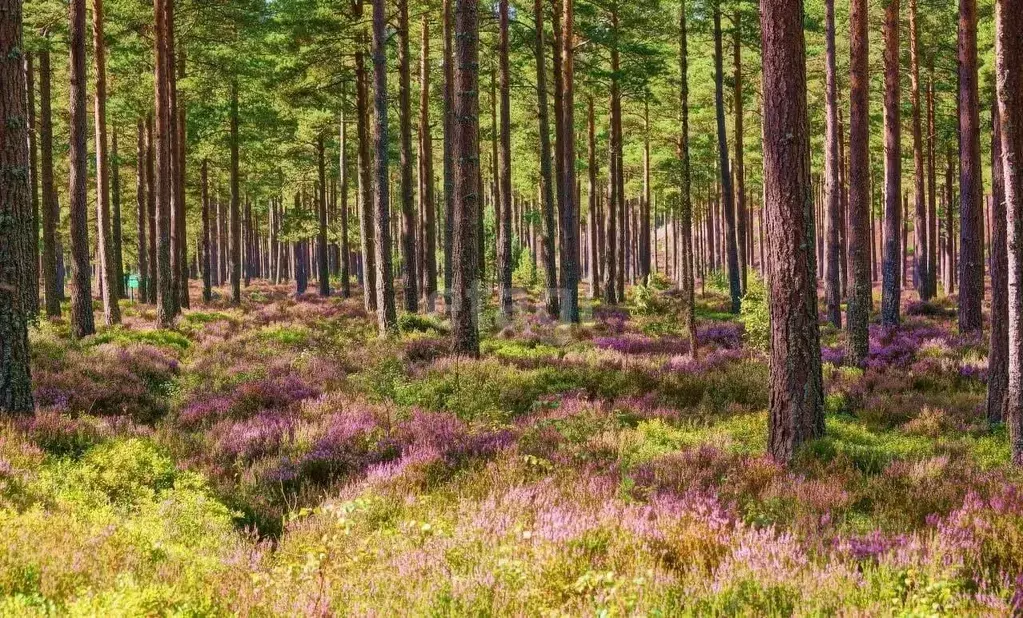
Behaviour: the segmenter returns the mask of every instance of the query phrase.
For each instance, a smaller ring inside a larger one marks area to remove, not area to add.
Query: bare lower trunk
[[[84,0],[72,0],[70,4],[70,119],[69,123],[70,137],[69,166],[70,188],[69,195],[71,251],[74,270],[71,287],[71,329],[73,337],[80,338],[93,334],[95,330],[92,303],[90,249],[88,226],[86,87],[87,80],[85,38],[86,11]]]
[[[849,359],[852,365],[863,365],[868,355],[868,328],[872,299],[872,263],[871,250],[872,242],[869,155],[869,84],[868,17],[866,0],[852,0],[850,9],[851,49],[850,72],[849,169],[848,243],[849,247],[849,266],[852,280],[848,303],[847,319]]]
[[[790,461],[802,443],[821,436],[824,432],[823,395],[815,272],[816,264],[811,242],[815,235],[810,177],[810,151],[806,96],[805,49],[802,24],[802,2],[798,0],[762,0],[764,117],[764,197],[771,240],[768,259],[768,291],[771,322],[770,411],[769,451],[777,461]]]
[[[983,204],[982,168],[980,150],[979,103],[977,63],[977,15],[976,0],[960,0],[959,23],[959,56],[960,218],[959,297],[958,314],[959,331],[963,334],[980,334],[982,330],[982,306],[984,293]]]

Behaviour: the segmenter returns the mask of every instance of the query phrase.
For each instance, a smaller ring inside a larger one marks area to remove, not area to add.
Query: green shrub
[[[757,275],[751,272],[748,281],[747,292],[743,299],[741,307],[741,318],[745,326],[745,337],[748,345],[753,348],[767,352],[770,346],[770,315],[766,288],[763,280]]]

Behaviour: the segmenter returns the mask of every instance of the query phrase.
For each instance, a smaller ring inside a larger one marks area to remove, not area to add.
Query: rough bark
[[[374,143],[374,176],[373,207],[375,219],[377,290],[377,310],[378,332],[382,337],[395,331],[397,324],[392,269],[389,180],[387,107],[386,25],[385,0],[373,0],[373,45],[372,49],[374,97],[373,135]],[[414,268],[408,277],[414,280]]]
[[[499,216],[495,223],[498,227],[497,273],[499,304],[499,309],[505,319],[510,319],[512,314],[512,201],[510,105],[509,32],[509,0],[499,0],[498,6],[499,20],[498,62],[499,68],[500,128],[497,168],[498,173],[497,184],[497,210]],[[571,0],[565,0],[567,6],[571,5]]]
[[[693,249],[692,226],[691,167],[689,141],[689,97],[688,74],[688,38],[685,0],[682,0],[680,7],[679,58],[680,88],[680,128],[679,145],[680,177],[680,199],[681,239],[682,245],[680,272],[679,278],[683,301],[683,318],[686,324],[691,356],[695,359],[698,355],[698,344],[696,328],[695,309],[694,253]],[[677,247],[680,238],[675,234],[676,259],[680,256]]]
[[[42,210],[42,271],[46,316],[57,317],[61,316],[62,285],[57,266],[58,239],[57,232],[60,216],[54,176],[52,110],[50,52],[44,49],[39,53],[40,111],[39,128]]]
[[[111,187],[111,224],[113,257],[112,258],[112,276],[117,298],[126,298],[124,286],[123,228],[121,206],[122,197],[120,175],[120,164],[118,144],[118,130],[114,128],[111,134],[110,169]]]
[[[445,314],[450,314],[452,301],[451,291],[453,284],[454,201],[454,157],[453,153],[454,117],[454,71],[452,4],[452,0],[443,0],[443,61],[444,81],[443,98],[444,106],[443,135],[444,139],[443,154],[444,220],[443,240],[444,246],[444,292]]]
[[[919,45],[918,36],[917,0],[909,0],[909,31],[912,125],[914,172],[914,221],[916,272],[915,277],[918,293],[921,299],[927,301],[934,295],[930,285],[930,269],[928,227],[923,141],[922,136],[922,114],[920,96]]]
[[[1012,461],[1016,466],[1023,465],[1023,75],[1019,70],[1023,55],[1023,0],[998,0],[996,8],[996,65],[1003,185],[1007,216],[1008,254],[1008,391],[1006,412]]]
[[[71,250],[74,270],[71,285],[71,332],[76,339],[95,333],[92,303],[90,249],[88,228],[87,161],[86,82],[87,78],[85,33],[86,21],[85,0],[71,0],[69,40],[70,52],[70,106],[69,197]]]
[[[419,150],[419,191],[423,214],[423,236],[421,240],[423,260],[424,282],[422,293],[425,303],[425,310],[431,314],[436,308],[437,277],[436,246],[436,213],[434,187],[433,154],[432,136],[429,116],[430,78],[429,22],[424,15],[422,26],[422,36],[420,66]]]
[[[731,312],[736,314],[740,312],[742,295],[739,268],[738,250],[736,238],[735,208],[725,122],[723,87],[723,57],[720,3],[716,2],[713,10],[715,57],[715,101],[719,158],[718,168],[720,172],[722,207],[724,212],[725,230],[725,245],[731,304]]]
[[[40,206],[39,195],[37,124],[34,85],[34,60],[31,53],[24,52],[23,61],[26,99],[27,134],[29,158],[29,193],[31,206],[26,223],[29,232],[26,259],[22,269],[25,283],[23,290],[25,314],[32,318],[38,316],[40,308],[39,267],[40,262],[39,245]]]
[[[402,256],[401,267],[404,307],[407,312],[414,313],[418,311],[418,297],[415,200],[415,187],[413,183],[413,161],[411,131],[410,72],[410,56],[408,6],[407,0],[397,0],[398,26],[399,119],[400,145],[400,189],[402,222],[401,239]]]
[[[811,240],[815,237],[810,176],[810,151],[806,96],[805,49],[801,0],[762,0],[761,9],[763,36],[763,76],[764,194],[770,243],[768,259],[768,291],[771,323],[770,408],[769,452],[778,461],[790,461],[802,443],[821,436],[824,432],[823,395],[815,272],[816,266]]]
[[[1008,378],[1009,330],[1008,299],[1008,254],[1006,220],[1006,206],[1004,194],[1004,181],[998,106],[996,100],[992,106],[992,139],[991,144],[992,192],[992,239],[990,260],[991,264],[991,320],[990,349],[988,367],[988,388],[986,405],[988,421],[993,424],[1000,423],[1006,417]]]
[[[744,144],[743,133],[744,129],[743,92],[741,49],[741,13],[736,9],[733,26],[733,67],[734,135],[735,151],[733,168],[734,178],[734,199],[736,215],[736,230],[741,293],[746,294],[748,279],[747,266],[748,262],[747,247],[747,237],[748,231],[744,159]]]
[[[902,224],[901,165],[901,120],[899,72],[900,68],[899,45],[899,0],[886,0],[883,31],[884,45],[884,208],[883,227],[884,232],[882,282],[881,322],[883,326],[897,326],[900,321],[902,258],[901,244]]]
[[[977,59],[977,13],[976,0],[959,0],[959,31],[958,54],[959,59],[960,225],[958,320],[960,334],[980,334],[982,329],[982,307],[984,294],[983,209],[982,165],[980,150],[980,134]]]
[[[121,323],[118,302],[118,290],[116,274],[113,264],[114,257],[110,201],[109,158],[107,138],[106,109],[106,49],[104,37],[104,29],[103,0],[91,0],[93,15],[94,76],[95,80],[94,103],[94,117],[96,164],[96,204],[98,243],[99,279],[106,326]]]
[[[598,167],[596,151],[594,99],[590,96],[587,103],[588,167],[588,198],[589,266],[590,299],[600,298],[600,270],[598,209],[599,189],[597,178],[598,174]]]
[[[377,312],[377,294],[375,232],[373,208],[373,189],[368,125],[370,121],[368,97],[368,84],[363,51],[356,51],[355,56],[357,83],[357,115],[360,224],[361,249],[363,261],[364,303],[367,311]]]
[[[849,166],[848,244],[849,248],[849,266],[852,278],[847,310],[848,349],[851,365],[863,365],[868,353],[868,328],[872,299],[872,265],[871,250],[872,234],[870,218],[871,209],[869,159],[869,68],[868,17],[866,0],[851,0],[850,12],[851,48],[850,71]]]
[[[454,97],[453,140],[455,208],[454,218],[452,316],[453,352],[475,357],[479,355],[478,310],[479,296],[478,222],[480,209],[478,140],[479,131],[478,26],[478,0],[455,0],[454,23]]]
[[[580,319],[578,295],[579,273],[579,241],[578,208],[576,192],[576,163],[574,117],[574,0],[561,0],[563,8],[561,45],[561,66],[562,72],[560,97],[563,109],[563,134],[559,142],[564,142],[560,149],[563,160],[561,227],[562,240],[561,251],[562,290],[561,299],[561,321],[568,323],[578,323]]]
[[[539,135],[540,147],[541,201],[540,208],[543,221],[542,242],[542,255],[545,273],[545,302],[547,314],[552,317],[560,315],[560,304],[555,246],[555,237],[557,233],[554,211],[554,184],[551,162],[553,156],[550,140],[549,111],[546,80],[546,70],[542,0],[534,0],[535,36],[535,50]]]
[[[27,102],[22,62],[22,0],[0,0],[0,115],[5,121],[0,123],[0,169],[5,170],[0,182],[0,414],[31,414],[34,409],[30,368],[30,355],[27,328],[30,307],[25,306],[25,286],[27,254],[30,254],[32,202],[29,179],[30,157],[28,141]],[[82,42],[82,66],[84,70],[84,42]]]
[[[826,97],[825,160],[824,182],[825,192],[825,235],[826,239],[825,280],[825,295],[827,319],[837,328],[841,327],[841,303],[842,297],[840,263],[841,193],[839,151],[839,133],[837,91],[838,90],[835,45],[834,0],[825,0],[826,44]]]

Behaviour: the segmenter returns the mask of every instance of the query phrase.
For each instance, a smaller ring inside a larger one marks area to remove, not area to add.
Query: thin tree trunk
[[[561,320],[572,324],[580,321],[578,294],[579,274],[579,241],[578,208],[576,189],[576,164],[574,114],[574,0],[559,0],[563,6],[561,67],[562,73],[560,97],[564,116],[562,124],[563,129],[561,153],[563,161],[561,228],[563,242],[561,248],[562,281]]]
[[[153,113],[147,115],[146,126],[146,158],[147,206],[149,254],[148,262],[149,268],[148,303],[156,305],[158,280],[157,273],[157,224],[155,171],[156,145]]]
[[[420,196],[423,212],[423,238],[421,239],[425,285],[422,292],[425,302],[425,310],[429,313],[436,311],[436,285],[437,281],[436,244],[436,214],[434,187],[433,152],[431,129],[429,118],[430,78],[429,20],[424,16],[422,26],[422,42],[420,64],[420,95],[419,142]]]
[[[371,170],[372,161],[370,153],[369,134],[369,121],[368,82],[364,62],[364,55],[362,51],[356,51],[355,56],[357,79],[357,114],[359,193],[361,246],[363,262],[362,266],[364,286],[364,300],[366,311],[377,312],[377,292],[375,227],[373,209],[373,190]]]
[[[588,118],[588,201],[589,269],[590,299],[600,298],[600,272],[598,206],[599,194],[600,190],[598,184],[598,167],[596,151],[594,99],[591,95],[587,100]]]
[[[239,115],[238,84],[237,77],[233,77],[231,88],[230,113],[230,258],[230,279],[232,290],[232,303],[238,305],[241,301],[241,283],[242,269],[240,193],[239,150]]]
[[[723,59],[720,4],[717,0],[713,9],[715,57],[715,100],[717,123],[717,134],[719,150],[719,167],[722,191],[722,207],[724,211],[725,229],[725,244],[731,302],[731,312],[736,314],[740,311],[742,295],[739,268],[739,259],[736,238],[735,210],[729,161],[725,121],[723,87]]]
[[[925,301],[930,300],[934,294],[930,284],[931,279],[930,274],[931,266],[928,233],[927,200],[924,177],[925,173],[921,115],[918,27],[917,12],[917,0],[909,0],[909,30],[913,149],[914,167],[914,217],[916,272],[917,289],[921,299]]]
[[[1001,151],[1001,140],[998,103],[996,98],[992,106],[992,140],[991,144],[992,186],[991,300],[991,328],[988,370],[987,417],[990,424],[998,424],[1006,418],[1008,381],[1009,332],[1008,293],[1008,255],[1003,166]]]
[[[397,0],[398,25],[399,120],[400,142],[400,181],[402,222],[401,245],[402,250],[401,271],[402,275],[404,307],[407,312],[415,314],[418,310],[418,292],[417,269],[415,189],[413,182],[413,162],[411,129],[410,42],[408,8],[408,0]],[[383,49],[381,42],[381,54]]]
[[[835,45],[834,0],[825,0],[826,32],[826,136],[824,184],[825,188],[826,253],[825,268],[825,294],[827,319],[837,328],[841,328],[841,291],[840,253],[841,249],[840,235],[841,219],[839,134]]]
[[[86,87],[87,78],[85,33],[86,15],[85,0],[71,0],[70,5],[70,119],[69,123],[70,137],[69,166],[70,188],[70,226],[71,248],[74,271],[71,288],[71,332],[76,339],[93,334],[95,330],[92,304],[90,250],[88,229]]]
[[[59,207],[54,178],[52,108],[50,54],[45,48],[39,55],[40,91],[40,123],[39,128],[41,168],[42,222],[43,227],[42,244],[42,265],[46,315],[51,318],[61,316],[62,282],[57,266],[58,243],[57,229],[60,219]]]
[[[347,127],[344,112],[342,112],[339,131],[339,143],[340,205],[339,204],[341,229],[340,238],[340,260],[341,297],[347,299],[351,294],[350,270],[351,256],[349,241],[349,209],[348,205],[349,183],[349,177]],[[274,234],[273,229],[270,234]]]
[[[203,301],[208,304],[212,297],[212,273],[211,246],[211,231],[210,208],[208,185],[208,161],[204,159],[201,164],[200,177],[201,202],[202,206],[202,249],[201,254],[203,282]]]
[[[444,107],[443,134],[444,138],[443,157],[444,217],[443,243],[444,247],[444,292],[445,314],[450,315],[452,302],[453,269],[454,217],[454,163],[453,152],[454,118],[454,61],[452,32],[453,28],[451,5],[453,0],[443,0],[443,56],[444,86],[443,95]],[[542,46],[542,41],[537,44]]]
[[[320,297],[330,297],[330,285],[327,238],[327,211],[326,188],[326,162],[324,137],[322,133],[318,136],[317,145],[318,179],[319,187],[317,207],[318,223],[317,245],[318,289]]]
[[[681,165],[680,184],[680,213],[682,232],[681,268],[678,269],[683,301],[683,318],[686,325],[692,359],[698,358],[698,344],[696,327],[695,306],[694,258],[692,230],[691,169],[689,142],[689,96],[688,73],[688,38],[685,0],[680,3],[679,61],[680,83],[680,116],[679,157]],[[676,224],[675,244],[676,259],[678,259],[678,229]]]
[[[104,309],[105,324],[110,326],[121,322],[118,302],[119,296],[115,269],[113,265],[114,257],[110,205],[109,160],[107,138],[106,113],[106,54],[104,32],[103,0],[91,0],[93,15],[93,37],[95,72],[94,118],[96,153],[96,204],[100,275],[99,280]]]
[[[806,95],[805,51],[802,0],[762,0],[764,123],[764,186],[770,239],[768,288],[771,323],[771,371],[769,452],[777,461],[790,462],[800,444],[824,434],[823,398],[814,255],[808,248],[815,234],[814,228],[810,179],[810,150]]]
[[[148,247],[146,230],[148,221],[147,212],[146,149],[145,129],[143,120],[139,118],[137,124],[136,177],[136,218],[138,241],[138,268],[139,276],[138,299],[142,302],[147,302],[149,285]]]
[[[747,267],[748,262],[747,249],[747,236],[748,232],[744,161],[742,64],[741,57],[741,13],[737,9],[734,15],[733,54],[734,82],[734,95],[733,93],[735,127],[734,132],[735,151],[734,164],[734,176],[736,223],[741,293],[746,294],[748,280]]]
[[[23,272],[25,284],[23,289],[25,314],[33,318],[39,315],[40,308],[39,268],[40,264],[39,241],[40,210],[39,189],[39,176],[36,111],[34,85],[34,66],[33,57],[30,52],[24,52],[23,61],[26,95],[27,134],[29,158],[29,191],[31,207],[28,219],[26,223],[29,232],[27,251]]]
[[[373,0],[373,44],[374,86],[374,171],[375,175],[374,198],[376,249],[377,291],[377,307],[378,329],[380,336],[386,336],[396,330],[397,322],[395,307],[391,244],[389,185],[387,108],[386,25],[385,0]],[[414,268],[407,272],[414,290]],[[410,251],[406,256],[406,261],[415,259]]]
[[[500,114],[500,134],[497,164],[497,210],[499,216],[495,223],[498,229],[497,274],[499,297],[499,309],[506,320],[512,317],[512,230],[511,226],[512,188],[510,109],[509,27],[509,0],[499,0],[498,6],[499,20],[499,40],[498,47]],[[569,7],[572,0],[565,0]]]
[[[901,120],[899,71],[900,65],[899,29],[900,25],[899,0],[886,0],[883,33],[885,46],[884,51],[884,154],[884,232],[882,282],[881,322],[883,326],[897,326],[900,321],[901,283],[902,266],[901,262],[902,208],[901,181]]]
[[[848,298],[847,319],[849,361],[856,367],[866,362],[868,351],[868,332],[869,316],[872,304],[872,236],[869,159],[869,56],[867,0],[851,0],[850,13],[850,37],[851,45],[850,78],[849,163],[849,204],[848,208],[849,250],[849,264],[852,277],[852,287]]]
[[[547,314],[552,317],[560,315],[560,304],[555,242],[557,231],[554,212],[554,183],[551,164],[552,152],[550,140],[549,112],[546,81],[546,70],[542,0],[534,0],[536,81],[537,85],[539,137],[540,145],[541,204],[540,205],[543,222],[542,254],[545,273],[545,301]]]

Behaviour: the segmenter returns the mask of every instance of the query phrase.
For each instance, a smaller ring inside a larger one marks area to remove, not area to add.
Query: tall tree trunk
[[[155,193],[156,227],[154,236],[157,246],[156,263],[157,325],[163,329],[170,326],[176,312],[176,298],[173,288],[172,259],[172,226],[171,211],[173,207],[172,196],[173,175],[171,158],[170,105],[169,85],[171,66],[167,37],[167,0],[156,0],[154,7],[156,26],[156,50],[154,82],[155,86],[155,140],[154,145],[155,169],[153,178]]]
[[[104,34],[103,0],[92,0],[94,60],[95,67],[94,118],[96,153],[97,219],[101,297],[103,301],[105,322],[107,326],[121,323],[118,299],[119,299],[116,270],[113,265],[114,257],[110,205],[109,161],[107,139],[106,110],[106,52]]]
[[[984,294],[983,207],[982,165],[980,151],[979,101],[977,63],[977,17],[976,0],[959,0],[959,76],[960,192],[960,238],[958,315],[959,331],[963,334],[980,334],[982,327],[982,306]]]
[[[989,423],[996,424],[1006,419],[1008,380],[1009,332],[1008,295],[1008,255],[1004,182],[998,102],[997,97],[992,106],[992,140],[991,144],[992,188],[991,298],[991,328],[988,370],[987,416]]]
[[[826,135],[824,184],[825,188],[826,253],[825,268],[825,294],[827,319],[837,328],[841,328],[841,303],[842,299],[840,261],[841,243],[840,239],[841,219],[841,199],[839,135],[837,82],[835,48],[834,0],[825,0],[826,31]]]
[[[391,244],[389,184],[387,106],[386,27],[385,0],[373,0],[373,47],[374,85],[374,171],[375,177],[374,198],[376,249],[378,331],[382,337],[396,330],[397,320],[395,307]],[[409,273],[414,290],[414,268]],[[415,260],[411,253],[405,258]]]
[[[578,295],[579,273],[579,236],[575,141],[574,118],[574,0],[561,0],[564,12],[561,22],[562,66],[561,93],[560,97],[563,103],[563,132],[561,154],[563,158],[563,208],[561,212],[561,227],[562,241],[561,251],[562,279],[561,318],[563,322],[578,323],[580,319]]]
[[[41,167],[42,223],[43,227],[42,244],[42,265],[46,315],[51,318],[61,316],[62,281],[57,268],[58,236],[57,228],[60,220],[59,207],[54,178],[51,80],[50,53],[45,48],[39,55],[40,95],[40,117],[39,132]]]
[[[620,75],[621,67],[619,44],[619,31],[618,0],[612,0],[610,11],[610,50],[611,72],[610,101],[609,178],[609,198],[606,216],[605,235],[606,242],[605,263],[604,303],[617,304],[624,296],[622,269],[622,236],[620,228],[620,217],[624,203],[624,186],[622,170],[622,120]]]
[[[512,239],[511,216],[512,200],[510,112],[509,28],[509,7],[508,0],[499,0],[499,34],[498,55],[500,79],[499,89],[500,103],[500,136],[498,152],[497,211],[500,215],[495,224],[498,228],[497,273],[500,311],[506,320],[512,317]],[[568,5],[572,0],[565,0]]]
[[[344,112],[342,112],[339,131],[339,141],[340,205],[340,262],[341,296],[346,299],[350,297],[351,293],[350,271],[351,253],[349,242],[349,209],[348,205],[349,185],[349,177],[347,127]]]
[[[110,164],[111,178],[112,236],[113,251],[112,266],[113,277],[117,298],[125,298],[126,294],[124,290],[123,231],[121,205],[121,186],[119,170],[120,162],[118,151],[118,131],[114,127],[111,138],[111,153]]]
[[[236,76],[232,80],[231,89],[230,112],[230,228],[230,280],[232,291],[232,303],[238,305],[241,301],[242,251],[241,246],[241,221],[239,155],[239,117],[238,80]]]
[[[955,245],[955,227],[954,223],[955,211],[954,205],[955,201],[954,186],[955,163],[954,159],[955,155],[953,149],[949,148],[946,154],[946,175],[945,184],[946,192],[945,205],[946,269],[945,286],[946,294],[951,295],[955,292],[956,276],[957,271]]]
[[[748,280],[747,267],[748,262],[747,243],[748,226],[745,182],[743,124],[744,123],[741,49],[741,13],[737,9],[734,15],[733,52],[734,84],[734,120],[735,124],[734,139],[735,145],[734,168],[735,205],[741,292],[746,293]]]
[[[423,248],[425,285],[422,292],[425,302],[425,309],[429,314],[436,310],[437,263],[436,258],[437,246],[436,213],[434,187],[433,154],[432,138],[429,114],[430,85],[429,21],[424,15],[422,26],[422,36],[420,66],[420,97],[419,140],[420,198],[423,210],[423,237],[421,241]]]
[[[28,250],[23,271],[25,282],[23,293],[25,300],[24,310],[27,315],[34,318],[39,315],[40,307],[39,268],[40,263],[39,242],[40,211],[37,124],[34,85],[34,63],[32,54],[25,51],[23,59],[25,86],[27,94],[26,105],[30,180],[29,189],[31,207],[27,226],[29,231]]]
[[[146,149],[146,142],[144,122],[140,117],[137,123],[136,178],[136,212],[139,285],[137,293],[140,302],[148,302],[149,277],[147,230],[148,217],[147,210]]]
[[[723,86],[723,60],[720,0],[716,0],[713,10],[715,57],[715,102],[717,122],[717,135],[719,150],[719,165],[722,193],[722,207],[724,211],[725,229],[725,244],[732,313],[739,313],[741,305],[741,289],[735,219],[734,197],[729,162],[728,146],[725,125]]]
[[[149,283],[147,291],[149,304],[156,304],[158,283],[157,270],[157,232],[155,168],[156,151],[154,121],[153,114],[149,113],[146,120],[146,178],[147,186],[146,197],[147,201],[148,239],[148,262],[149,268],[148,277]]]
[[[178,267],[178,295],[177,312],[190,307],[189,282],[189,262],[187,256],[188,243],[187,239],[186,192],[185,186],[186,176],[186,147],[187,143],[186,130],[186,115],[184,102],[177,94],[177,81],[185,78],[185,53],[182,45],[176,56],[176,77],[173,83],[174,91],[175,135],[173,156],[175,160],[174,168],[176,192],[175,210],[176,214],[175,227],[177,233],[179,258]],[[175,30],[172,22],[171,29]]]
[[[1003,185],[1007,216],[1008,250],[1008,392],[1005,416],[1008,423],[1012,460],[1015,465],[1023,465],[1023,77],[1018,69],[1023,58],[1023,2],[1019,0],[998,0],[996,4],[996,65]]]
[[[776,460],[788,462],[802,443],[821,436],[824,432],[823,395],[815,272],[816,266],[811,241],[815,237],[810,178],[810,151],[806,96],[805,49],[801,0],[761,0],[761,19],[763,34],[763,85],[764,185],[770,238],[768,287],[771,324],[771,374],[769,451]]]
[[[648,101],[644,101],[644,115],[643,120],[644,124],[643,159],[643,194],[640,206],[639,237],[639,269],[638,276],[641,284],[648,285],[651,268],[651,247],[650,237],[651,223],[650,210],[651,206],[650,133],[649,106]]]
[[[884,51],[884,154],[884,229],[881,322],[883,326],[897,326],[900,321],[901,283],[902,266],[901,261],[902,210],[901,181],[901,121],[899,69],[900,65],[899,29],[900,25],[899,0],[886,0],[883,33],[885,46]]]
[[[691,355],[695,360],[698,356],[698,344],[696,327],[695,306],[694,256],[692,230],[691,165],[689,143],[689,96],[688,73],[688,38],[685,0],[680,3],[679,62],[680,84],[680,115],[679,160],[681,165],[680,176],[680,213],[682,232],[681,268],[677,268],[680,273],[679,278],[683,301],[683,318],[686,325]],[[676,257],[679,237],[675,234]]]
[[[362,266],[364,285],[364,300],[366,311],[377,312],[377,296],[375,227],[373,209],[373,191],[369,137],[370,112],[368,98],[368,81],[365,68],[363,51],[356,51],[355,57],[357,80],[357,115],[360,224],[361,247],[363,262]]]
[[[211,243],[211,230],[210,207],[208,184],[208,162],[205,158],[201,163],[200,176],[200,182],[202,213],[202,249],[201,253],[203,282],[203,302],[209,303],[212,296],[212,276]]]
[[[444,82],[443,99],[444,103],[443,132],[444,137],[443,158],[444,216],[444,292],[445,314],[450,315],[452,302],[453,270],[454,216],[455,203],[454,198],[454,162],[453,153],[454,119],[454,60],[452,30],[453,30],[452,0],[443,0],[443,58]],[[542,40],[538,44],[542,47]]]
[[[551,164],[552,152],[550,141],[549,111],[546,82],[546,70],[542,0],[534,0],[536,81],[537,85],[539,137],[540,145],[541,202],[540,206],[543,223],[542,254],[545,273],[545,301],[547,314],[552,317],[560,315],[560,304],[555,242],[557,231],[554,212],[554,182]]]
[[[457,354],[479,356],[478,309],[480,288],[477,232],[480,209],[478,139],[479,132],[478,67],[478,0],[455,0],[454,30],[455,34],[453,145],[455,204],[453,259],[454,263],[452,317],[453,351]]]
[[[597,181],[598,167],[596,151],[594,100],[592,95],[588,99],[588,205],[589,258],[590,266],[589,272],[590,298],[595,299],[600,298],[600,271],[598,207],[600,189]]]
[[[909,33],[913,147],[914,169],[914,219],[916,270],[916,283],[921,300],[927,301],[932,298],[933,292],[930,286],[930,271],[932,267],[929,259],[930,253],[929,247],[927,206],[924,177],[925,173],[921,115],[918,27],[917,12],[917,0],[909,0]]]
[[[327,239],[327,211],[326,188],[326,162],[324,137],[322,133],[318,136],[317,145],[318,177],[319,187],[317,208],[318,220],[317,249],[317,258],[319,293],[321,297],[330,297],[330,286]]]
[[[397,0],[398,18],[398,37],[399,45],[398,56],[399,88],[400,170],[402,227],[401,237],[402,253],[401,269],[403,285],[404,308],[407,312],[414,313],[418,312],[417,259],[415,228],[415,188],[413,184],[413,161],[411,133],[410,70],[410,58],[408,0]]]
[[[938,227],[936,181],[936,166],[934,96],[933,65],[932,61],[928,80],[927,97],[927,181],[928,200],[927,209],[928,233],[928,263],[929,291],[932,297],[937,296],[937,284],[939,267],[938,242]]]
[[[70,224],[71,248],[74,270],[71,288],[71,329],[73,337],[80,338],[93,334],[95,330],[92,304],[90,250],[88,229],[86,87],[87,78],[85,33],[86,15],[85,0],[70,0],[70,119],[69,123],[70,137],[69,167],[70,185]]]
[[[0,181],[0,360],[0,411],[10,414],[32,414],[34,407],[30,369],[30,355],[27,329],[30,307],[26,306],[24,288],[27,271],[35,272],[27,266],[31,256],[32,197],[30,191],[29,175],[31,162],[28,142],[27,97],[22,62],[22,0],[0,0],[0,119],[0,167],[5,172]],[[79,80],[84,80],[84,34],[79,33],[81,58]],[[80,13],[78,24],[84,30],[84,6],[78,6]],[[82,91],[82,120],[84,125],[84,91]],[[85,83],[79,81],[75,86],[81,88]]]
[[[849,164],[848,244],[849,248],[849,265],[852,276],[852,287],[848,298],[847,319],[849,359],[853,365],[860,366],[865,362],[868,354],[868,329],[872,300],[872,240],[869,156],[869,73],[868,6],[866,0],[851,0],[850,13],[850,38],[851,44],[850,77]]]

